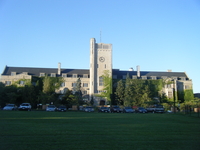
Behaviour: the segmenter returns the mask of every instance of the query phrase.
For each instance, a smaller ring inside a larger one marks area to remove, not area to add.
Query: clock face
[[[104,57],[100,57],[99,60],[100,62],[104,62],[105,60],[105,58]]]

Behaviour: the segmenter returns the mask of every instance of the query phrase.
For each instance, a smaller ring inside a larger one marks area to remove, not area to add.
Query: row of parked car
[[[31,105],[30,103],[23,103],[18,107],[14,104],[9,104],[4,107],[3,110],[16,110],[23,111],[21,110],[27,111],[31,111],[32,106]],[[46,111],[65,111],[68,109],[66,107],[62,105],[58,107],[57,107],[54,105],[49,105],[46,107]]]
[[[118,106],[114,106],[110,107],[100,107],[98,108],[98,112],[113,113],[142,113],[153,112],[157,110],[157,112],[162,112],[161,109],[150,109],[148,108],[146,109],[142,107],[137,107],[139,108],[134,109],[130,107],[127,107],[121,108]],[[23,103],[18,107],[14,104],[9,104],[4,107],[3,110],[24,110],[31,111],[31,107],[30,103]],[[62,105],[57,107],[54,105],[49,105],[46,107],[46,111],[59,111],[63,112],[67,111],[67,109],[66,107]],[[85,106],[87,107],[83,107],[81,110],[85,112],[93,112],[95,111],[94,107],[90,106]],[[164,113],[164,109],[163,107],[163,111]]]
[[[142,107],[138,107],[137,109],[134,109],[130,107],[124,107],[123,109],[118,106],[113,106],[111,107],[100,107],[98,110],[98,112],[114,113],[147,113],[147,110]]]
[[[3,110],[24,110],[31,111],[31,107],[30,103],[23,103],[18,107],[14,104],[9,104],[4,107]]]

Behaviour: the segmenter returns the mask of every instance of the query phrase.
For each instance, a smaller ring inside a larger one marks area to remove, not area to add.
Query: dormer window
[[[180,77],[180,80],[185,81],[187,79],[184,77]]]
[[[15,76],[16,74],[16,72],[11,72],[11,76]]]
[[[45,75],[45,73],[40,73],[40,77],[44,77]]]
[[[23,72],[24,75],[28,75],[28,72]]]
[[[67,77],[67,74],[62,74],[62,77]]]
[[[83,78],[88,78],[88,74],[83,74]]]
[[[163,76],[160,78],[164,79],[167,79],[167,76]]]
[[[72,77],[73,78],[77,78],[77,74],[73,74]]]
[[[142,79],[145,80],[147,79],[147,76],[142,76]]]
[[[56,73],[51,73],[51,77],[56,77]]]
[[[172,77],[173,80],[177,80],[177,77]]]
[[[151,76],[152,81],[153,80],[156,80],[158,78],[155,76]]]
[[[138,76],[134,75],[133,74],[132,79],[137,79],[137,77]]]

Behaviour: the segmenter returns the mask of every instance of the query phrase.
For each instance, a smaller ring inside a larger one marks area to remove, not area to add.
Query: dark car
[[[98,112],[105,112],[109,113],[110,111],[109,107],[100,107],[98,110]]]
[[[87,112],[94,112],[94,108],[90,106],[88,106],[84,108],[84,111]]]
[[[135,111],[138,113],[147,113],[147,110],[146,109],[142,107],[137,107],[139,108]]]
[[[62,106],[57,107],[57,111],[65,112],[67,109],[65,106],[61,105]]]
[[[124,107],[123,112],[126,113],[134,113],[136,111],[130,107]]]
[[[114,112],[118,113],[122,113],[124,111],[118,106],[112,106],[110,109],[111,113],[116,113]]]

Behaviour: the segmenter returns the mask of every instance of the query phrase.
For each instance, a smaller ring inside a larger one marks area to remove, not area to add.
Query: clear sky
[[[96,38],[97,43],[101,42],[113,44],[113,69],[128,70],[131,66],[135,71],[138,64],[140,66],[141,71],[166,71],[170,69],[175,72],[186,72],[193,81],[193,85],[194,93],[200,93],[200,70],[199,68],[200,62],[199,58],[200,54],[200,0],[0,0],[0,72],[2,73],[6,65],[16,67],[33,67],[56,68],[61,61],[61,68],[89,69],[89,50],[90,38]]]

